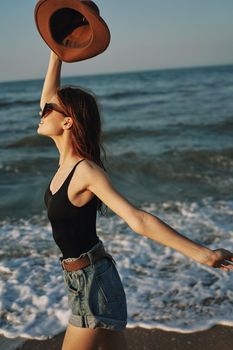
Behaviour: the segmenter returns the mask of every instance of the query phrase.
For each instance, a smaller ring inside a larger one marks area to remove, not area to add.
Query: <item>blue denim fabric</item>
[[[71,311],[71,315],[69,321],[74,326],[86,328],[95,328],[100,327],[115,330],[122,330],[126,327],[127,321],[127,311],[126,296],[114,259],[109,257],[105,257],[80,270],[69,272],[63,269],[66,290],[68,291],[68,300]],[[82,254],[80,257],[87,254],[90,258],[91,262],[91,253],[98,244],[102,244],[101,240],[97,245],[87,252]]]

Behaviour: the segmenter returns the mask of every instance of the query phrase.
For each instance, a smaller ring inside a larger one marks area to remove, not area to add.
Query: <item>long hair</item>
[[[57,96],[61,105],[68,115],[72,118],[73,122],[71,129],[71,139],[73,148],[78,155],[94,162],[106,171],[103,160],[106,162],[106,153],[102,143],[102,134],[101,119],[98,105],[95,97],[93,93],[78,87],[68,86],[58,88],[57,92]],[[104,214],[103,209],[103,203],[97,196],[97,208],[100,214]],[[107,209],[106,205],[104,209]]]

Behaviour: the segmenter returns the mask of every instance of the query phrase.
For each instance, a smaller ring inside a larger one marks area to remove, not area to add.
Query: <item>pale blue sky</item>
[[[63,68],[63,75],[67,76],[83,74],[141,70],[220,64],[233,64],[233,0],[110,0],[96,0],[96,4],[99,6],[102,16],[108,24],[112,35],[110,46],[105,53],[86,61],[77,63],[64,63]],[[47,66],[49,50],[37,31],[34,21],[34,14],[35,0],[12,0],[2,1],[0,11],[0,42],[1,46],[0,55],[0,81],[39,78],[43,77]]]

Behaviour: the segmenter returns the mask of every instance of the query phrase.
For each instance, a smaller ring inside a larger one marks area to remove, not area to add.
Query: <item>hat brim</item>
[[[34,15],[38,31],[46,43],[58,56],[62,60],[66,62],[72,62],[84,60],[95,56],[101,53],[108,47],[110,40],[110,32],[106,23],[88,4],[88,2],[76,0],[41,0],[36,4]],[[68,9],[76,11],[84,17],[88,23],[86,25],[76,29],[76,33],[74,30],[73,36],[77,36],[75,47],[68,47],[64,45],[64,43],[56,41],[51,29],[51,17],[62,9]],[[79,45],[78,38],[82,38]]]

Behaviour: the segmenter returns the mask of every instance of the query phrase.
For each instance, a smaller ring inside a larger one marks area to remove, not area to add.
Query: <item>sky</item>
[[[227,0],[96,0],[101,15],[108,24],[111,34],[111,41],[107,50],[100,55],[85,61],[63,64],[63,76],[72,76],[92,74],[185,67],[229,64],[233,64],[233,0]],[[0,0],[0,81],[32,79],[43,78],[46,71],[50,50],[38,33],[34,20],[34,10],[37,0]]]

